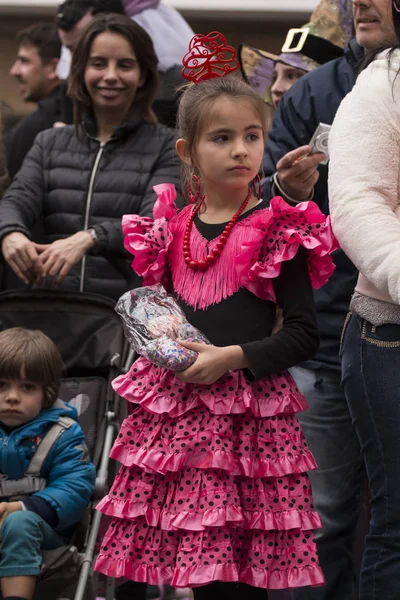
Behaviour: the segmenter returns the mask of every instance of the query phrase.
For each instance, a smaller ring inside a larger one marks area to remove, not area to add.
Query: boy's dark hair
[[[152,109],[152,105],[155,99],[158,83],[158,74],[157,67],[158,61],[151,38],[144,29],[129,17],[116,14],[102,14],[96,16],[84,32],[73,55],[69,83],[68,93],[74,103],[74,117],[75,125],[78,130],[87,114],[92,112],[92,101],[85,84],[85,71],[90,55],[92,45],[97,36],[105,32],[110,32],[121,36],[127,40],[131,45],[139,67],[143,83],[136,93],[132,106],[147,123],[156,123],[157,119]]]
[[[61,42],[59,38],[56,24],[49,22],[38,22],[18,32],[16,36],[16,40],[19,46],[32,46],[36,48],[43,63],[48,63],[55,58],[60,58],[61,54]]]
[[[20,380],[22,375],[28,380],[42,386],[44,394],[43,409],[49,408],[57,401],[63,367],[62,359],[57,347],[44,333],[38,330],[29,330],[22,328],[11,328],[0,332],[0,379],[9,379]]]
[[[89,12],[94,16],[101,13],[115,13],[124,15],[125,12],[122,0],[65,0],[59,7],[57,16],[56,17],[56,23],[57,27],[65,31],[69,31]]]

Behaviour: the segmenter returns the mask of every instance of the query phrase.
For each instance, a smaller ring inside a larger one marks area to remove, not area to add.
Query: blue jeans
[[[1,529],[0,564],[0,577],[31,576],[36,576],[40,574],[42,562],[42,550],[51,550],[65,545],[66,541],[62,536],[57,533],[38,515],[31,511],[17,511],[9,515],[5,520]]]
[[[342,359],[343,384],[350,410],[360,442],[366,468],[371,496],[371,516],[369,534],[367,535],[360,580],[360,600],[398,600],[400,596],[400,325],[385,325],[376,328],[366,321],[353,315],[348,324],[344,339]]]
[[[315,506],[321,517],[323,528],[315,532],[320,563],[326,579],[326,585],[318,588],[307,587],[292,591],[292,600],[354,600],[355,592],[355,574],[353,551],[356,530],[361,507],[363,484],[363,462],[359,444],[351,419],[346,400],[340,384],[340,373],[329,369],[313,370],[297,367],[290,370],[310,407],[298,416],[304,434],[317,462],[318,469],[309,473],[312,487]]]

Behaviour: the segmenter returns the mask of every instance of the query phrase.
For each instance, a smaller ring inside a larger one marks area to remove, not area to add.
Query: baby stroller
[[[59,394],[61,400],[69,402],[75,406],[80,416],[80,422],[85,434],[90,455],[96,467],[97,474],[95,495],[89,508],[86,522],[79,525],[69,546],[43,554],[42,571],[36,587],[35,600],[54,600],[58,598],[73,600],[91,600],[94,596],[92,581],[92,566],[102,514],[94,510],[95,503],[105,495],[109,479],[113,476],[115,465],[108,457],[126,405],[113,391],[110,383],[112,379],[129,368],[134,356],[125,338],[119,317],[114,311],[114,300],[91,294],[31,290],[0,293],[0,330],[16,327],[41,330],[58,345],[66,367],[66,371]],[[107,600],[114,598],[113,579],[107,582]]]

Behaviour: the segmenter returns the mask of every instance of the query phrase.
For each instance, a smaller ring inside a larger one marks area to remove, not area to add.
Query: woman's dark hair
[[[200,83],[187,85],[180,99],[177,119],[177,123],[180,137],[186,140],[189,153],[195,163],[196,146],[206,123],[210,116],[212,108],[216,101],[224,98],[239,102],[248,102],[253,106],[261,121],[264,143],[267,137],[267,108],[263,99],[246,83],[235,75],[221,78],[214,78]],[[185,193],[191,183],[192,175],[198,173],[196,168],[192,168],[182,162],[182,184]]]
[[[124,37],[132,47],[139,66],[144,83],[137,91],[133,105],[145,121],[152,123],[157,122],[152,106],[157,91],[158,81],[157,65],[158,61],[151,38],[143,28],[127,16],[112,14],[101,14],[96,16],[84,32],[73,55],[68,92],[74,103],[74,119],[77,130],[86,116],[92,113],[92,101],[85,84],[85,72],[93,42],[97,36],[105,32],[110,32]]]
[[[42,332],[38,330],[30,330],[22,328],[12,328],[0,332],[0,379],[8,379],[19,380],[23,377],[41,386],[44,394],[43,409],[50,408],[57,401],[63,367],[61,356],[55,344]]]

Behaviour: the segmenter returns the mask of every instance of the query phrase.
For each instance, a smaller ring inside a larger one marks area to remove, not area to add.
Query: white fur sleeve
[[[380,58],[362,73],[354,89],[343,101],[338,111],[330,136],[329,194],[333,228],[339,242],[345,252],[364,276],[382,292],[389,294],[394,303],[400,304],[400,222],[394,212],[399,203],[400,135],[400,72],[397,76],[400,63],[398,57],[394,57],[389,74],[387,58]]]

